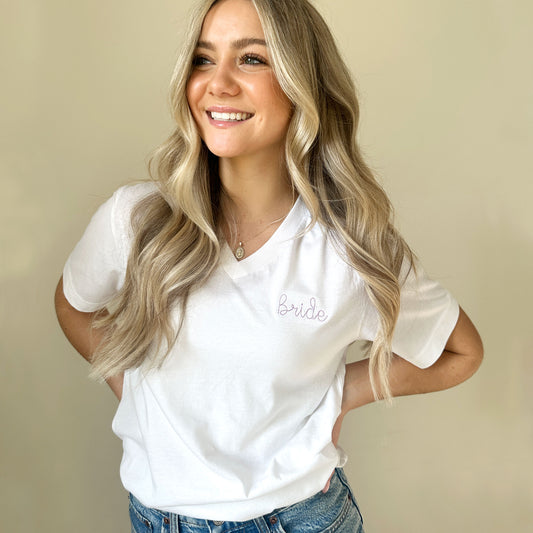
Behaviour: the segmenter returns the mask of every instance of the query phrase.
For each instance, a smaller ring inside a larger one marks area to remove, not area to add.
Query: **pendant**
[[[238,261],[244,258],[245,252],[242,241],[241,243],[240,241],[239,244],[237,248],[235,249],[234,254],[234,255]]]

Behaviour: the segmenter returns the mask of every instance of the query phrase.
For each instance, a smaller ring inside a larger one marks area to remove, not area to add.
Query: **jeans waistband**
[[[307,522],[316,525],[323,523],[324,527],[320,531],[327,530],[332,521],[339,520],[350,513],[357,515],[358,520],[362,521],[358,508],[345,475],[341,468],[337,468],[331,480],[331,484],[327,493],[320,492],[302,501],[280,508],[276,509],[269,513],[243,522],[204,519],[181,515],[146,507],[136,497],[130,493],[130,517],[136,533],[146,533],[150,531],[160,531],[164,533],[228,533],[232,532],[247,533],[285,533],[282,524],[302,524],[302,532],[307,528],[303,525]]]

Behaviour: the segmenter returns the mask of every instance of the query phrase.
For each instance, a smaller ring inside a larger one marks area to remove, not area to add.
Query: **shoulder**
[[[118,226],[118,229],[126,230],[130,225],[132,211],[139,202],[152,195],[158,193],[158,187],[154,182],[146,181],[137,183],[125,185],[116,190],[111,199],[112,218]]]
[[[154,194],[158,193],[158,186],[153,182],[146,181],[123,186],[116,190],[110,200],[110,210],[111,226],[113,235],[118,251],[124,258],[128,256],[133,237],[132,214],[136,206],[144,199]]]
[[[127,211],[131,213],[132,210],[138,202],[151,195],[158,192],[158,186],[153,182],[147,181],[125,185],[116,190],[112,197],[113,208],[117,213],[120,211]]]
[[[301,198],[298,213],[299,221],[298,234],[302,240],[299,249],[307,270],[316,270],[317,275],[327,284],[339,284],[350,291],[355,289],[358,294],[364,287],[364,281],[359,272],[350,262],[347,256],[345,244],[340,236],[332,228],[327,228],[323,222],[317,220],[313,223],[311,213]]]

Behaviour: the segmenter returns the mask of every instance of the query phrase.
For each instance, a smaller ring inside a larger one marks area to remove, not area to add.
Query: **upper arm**
[[[117,239],[117,212],[116,201],[120,196],[117,191],[113,196],[101,205],[92,217],[82,236],[70,254],[63,268],[62,290],[71,305],[80,311],[87,312],[92,312],[104,307],[122,285],[125,267],[121,252],[121,239]]]
[[[465,356],[469,359],[474,371],[478,368],[482,361],[483,357],[483,346],[481,338],[476,328],[466,313],[460,308],[459,316],[456,325],[446,343],[445,350],[452,353]]]
[[[65,296],[63,289],[63,278],[61,277],[55,291],[55,308],[58,320],[63,332],[69,341],[73,346],[85,359],[90,360],[95,348],[100,340],[100,336],[93,328],[93,322],[96,312],[83,312],[78,310],[71,305]]]

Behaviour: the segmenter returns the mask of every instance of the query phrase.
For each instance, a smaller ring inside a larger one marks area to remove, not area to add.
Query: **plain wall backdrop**
[[[485,362],[473,379],[457,388],[436,394],[399,399],[392,408],[372,404],[348,415],[340,441],[350,457],[346,470],[363,512],[367,533],[531,532],[533,448],[533,339],[531,314],[533,259],[532,159],[533,133],[532,3],[527,0],[336,0],[315,2],[330,23],[357,82],[362,110],[360,144],[396,207],[397,223],[431,275],[450,288],[481,331],[486,350]],[[126,496],[118,476],[122,445],[109,428],[117,403],[108,389],[87,379],[88,367],[66,342],[57,324],[53,308],[53,293],[65,260],[96,208],[121,184],[146,176],[147,155],[171,132],[166,91],[191,1],[0,0],[0,218],[1,257],[0,414],[0,516],[3,531],[39,531],[43,533],[113,533],[129,531]]]

